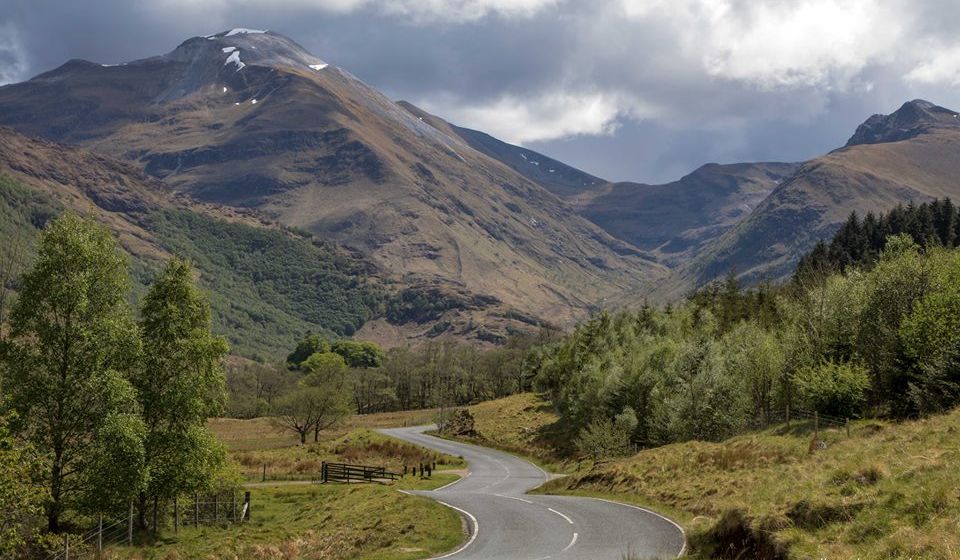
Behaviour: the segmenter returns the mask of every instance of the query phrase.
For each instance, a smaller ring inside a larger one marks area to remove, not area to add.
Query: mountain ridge
[[[441,132],[337,66],[311,67],[318,58],[305,58],[294,43],[271,32],[214,35],[189,39],[170,53],[115,66],[70,63],[23,83],[0,87],[0,122],[27,134],[79,145],[97,153],[134,163],[171,190],[207,203],[252,209],[290,227],[299,228],[366,255],[390,275],[388,281],[407,286],[445,285],[481,296],[493,296],[505,306],[563,325],[587,316],[602,300],[626,289],[643,291],[671,273],[650,256],[601,230],[539,184],[468,145],[459,135]]]

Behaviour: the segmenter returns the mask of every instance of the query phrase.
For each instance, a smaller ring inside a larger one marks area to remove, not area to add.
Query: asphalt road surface
[[[434,558],[456,560],[607,560],[676,558],[685,550],[685,538],[681,528],[672,521],[653,512],[633,506],[583,497],[527,495],[528,491],[541,485],[549,476],[538,466],[510,454],[482,447],[450,441],[425,434],[428,426],[380,430],[384,434],[445,453],[463,457],[468,463],[469,475],[436,491],[418,492],[458,511],[469,525],[469,536],[460,549]]]

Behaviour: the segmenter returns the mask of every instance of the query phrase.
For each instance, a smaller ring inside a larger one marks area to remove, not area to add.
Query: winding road
[[[468,463],[469,475],[435,491],[418,492],[458,511],[469,524],[469,537],[458,550],[434,558],[460,560],[607,560],[675,558],[683,554],[685,547],[683,530],[674,522],[651,511],[634,506],[586,497],[531,495],[525,494],[544,483],[549,476],[536,465],[510,454],[478,446],[450,441],[425,434],[429,426],[379,430],[383,434],[452,455],[462,456]]]

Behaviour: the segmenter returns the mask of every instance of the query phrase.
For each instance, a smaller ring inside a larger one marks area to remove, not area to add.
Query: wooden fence
[[[353,481],[362,482],[371,482],[375,480],[394,480],[402,478],[402,474],[388,471],[383,467],[368,466],[339,463],[331,463],[323,462],[321,466],[321,483],[334,482],[349,482]]]

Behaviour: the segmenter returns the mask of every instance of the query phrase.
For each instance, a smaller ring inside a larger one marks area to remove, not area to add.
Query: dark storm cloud
[[[960,39],[954,31],[960,10],[955,0],[550,0],[176,0],[0,0],[0,83],[24,79],[76,57],[111,64],[166,52],[187,38],[238,26],[266,28],[288,35],[320,57],[346,69],[394,98],[408,99],[455,122],[525,144],[607,178],[653,182],[673,179],[708,161],[803,160],[843,144],[858,123],[874,112],[890,112],[905,100],[922,97],[947,106],[960,107]]]

